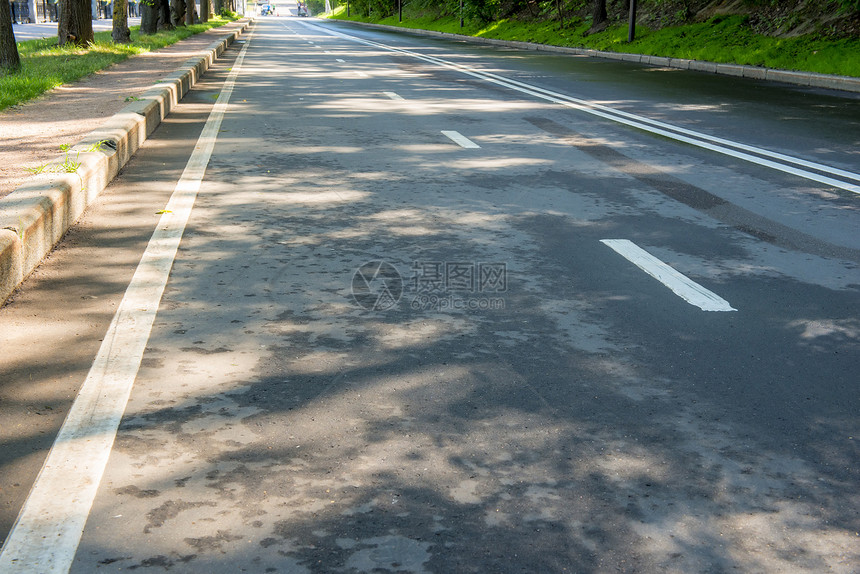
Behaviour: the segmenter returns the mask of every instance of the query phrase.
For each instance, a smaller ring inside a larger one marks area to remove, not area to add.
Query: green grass
[[[627,25],[615,26],[599,34],[585,35],[590,24],[581,20],[562,28],[557,21],[537,21],[502,20],[483,25],[467,22],[463,28],[459,28],[459,19],[454,17],[404,17],[403,23],[398,23],[397,15],[381,20],[352,16],[347,19],[342,6],[332,14],[331,18],[375,23],[482,37],[573,47],[581,47],[607,51],[623,52],[724,63],[733,63],[781,69],[860,77],[860,39],[833,39],[811,36],[777,38],[756,34],[749,27],[745,16],[739,15],[715,18],[707,22],[653,30],[638,26],[634,43],[627,43]]]
[[[148,36],[140,36],[138,27],[132,28],[132,44],[113,44],[110,31],[95,33],[95,42],[87,48],[71,46],[58,47],[54,38],[25,41],[17,44],[22,66],[19,72],[12,74],[0,72],[0,110],[16,105],[36,97],[47,91],[66,83],[72,82],[135,55],[159,49],[211,28],[220,26],[238,18],[225,18],[215,16],[209,22],[182,27]]]

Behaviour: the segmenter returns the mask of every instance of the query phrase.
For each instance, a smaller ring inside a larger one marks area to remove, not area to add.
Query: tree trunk
[[[92,23],[91,0],[60,0],[60,15],[58,27],[58,44],[63,45],[70,43],[80,46],[85,46],[93,42],[94,38]]]
[[[113,12],[112,39],[114,43],[126,44],[131,42],[130,33],[128,26],[128,9],[127,0],[113,0]]]
[[[13,72],[20,69],[20,60],[14,36],[14,31],[12,23],[11,7],[8,0],[0,0],[0,71],[5,72]]]
[[[602,31],[606,29],[608,25],[608,20],[606,8],[606,0],[593,0],[594,2],[592,17],[592,24],[587,34],[590,34]]]
[[[174,27],[179,26],[185,26],[186,10],[186,5],[185,0],[169,0],[171,23]]]
[[[158,7],[158,30],[172,30],[175,28],[172,24],[170,10],[170,0],[156,0]]]
[[[200,18],[201,22],[208,22],[210,15],[210,0],[201,0],[200,11]]]
[[[140,35],[151,35],[157,33],[158,17],[158,7],[155,0],[141,0],[140,4],[141,16]]]
[[[196,14],[196,8],[194,0],[187,0],[186,17],[185,21],[188,26],[195,24]]]

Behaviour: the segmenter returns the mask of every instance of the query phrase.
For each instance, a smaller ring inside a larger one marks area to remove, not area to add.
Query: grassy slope
[[[206,23],[183,27],[149,36],[141,36],[137,27],[132,29],[132,44],[112,44],[110,31],[95,34],[95,41],[88,49],[71,46],[56,47],[56,38],[25,41],[17,44],[22,65],[20,73],[0,75],[0,110],[26,101],[63,84],[71,82],[135,55],[161,48],[200,32],[228,23],[231,19],[215,17]]]
[[[621,52],[729,63],[860,77],[860,39],[844,39],[836,40],[806,36],[787,38],[776,38],[753,33],[746,24],[746,17],[740,15],[714,18],[708,22],[653,30],[638,26],[634,43],[627,43],[627,26],[617,26],[598,34],[586,35],[589,23],[582,23],[562,29],[557,21],[529,22],[509,19],[480,26],[468,23],[461,29],[457,18],[408,18],[404,15],[403,24],[398,23],[397,17],[375,20],[353,16],[347,19],[398,26],[502,39]],[[346,20],[345,11],[339,8],[331,17]]]

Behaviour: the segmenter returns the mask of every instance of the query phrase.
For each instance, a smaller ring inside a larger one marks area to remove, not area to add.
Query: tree
[[[173,30],[175,27],[172,22],[171,13],[170,0],[157,0],[158,6],[158,30]]]
[[[196,6],[194,0],[188,0],[187,4],[185,24],[189,26],[194,24],[196,20],[197,16],[196,11]]]
[[[20,60],[14,36],[14,31],[12,23],[11,8],[8,0],[0,0],[0,71],[5,72],[14,72],[20,69]]]
[[[200,0],[200,20],[203,22],[208,22],[211,13],[210,6],[210,0]]]
[[[590,34],[602,31],[606,29],[608,25],[608,19],[606,7],[606,0],[593,0],[592,24],[588,32]]]
[[[169,0],[170,21],[173,26],[185,26],[186,3],[185,0]]]
[[[92,13],[90,0],[59,0],[60,11],[58,27],[58,44],[63,45],[70,43],[80,46],[87,46],[95,40],[92,25]]]
[[[113,8],[112,39],[114,43],[121,43],[125,44],[131,42],[130,31],[128,27],[128,7],[127,0],[113,0]]]
[[[156,33],[158,28],[158,8],[156,0],[141,0],[140,3],[141,14],[140,35],[151,35]]]
[[[149,35],[154,34],[160,30],[169,30],[175,28],[171,22],[171,17],[169,0],[141,0],[141,8],[142,6],[140,33],[143,35]]]

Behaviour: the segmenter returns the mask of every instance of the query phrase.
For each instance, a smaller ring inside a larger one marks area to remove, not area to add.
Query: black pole
[[[349,0],[347,0],[346,5],[347,11],[347,15],[349,18],[350,14],[350,7]]]
[[[635,27],[637,4],[637,0],[630,0],[629,26],[628,33],[628,43],[632,43],[635,38]]]
[[[460,12],[460,19],[459,23],[461,29],[464,25],[463,14],[463,0],[460,0],[460,6],[459,4]]]
[[[402,8],[403,0],[398,0],[398,6],[399,18],[399,22],[403,23],[402,22]]]

